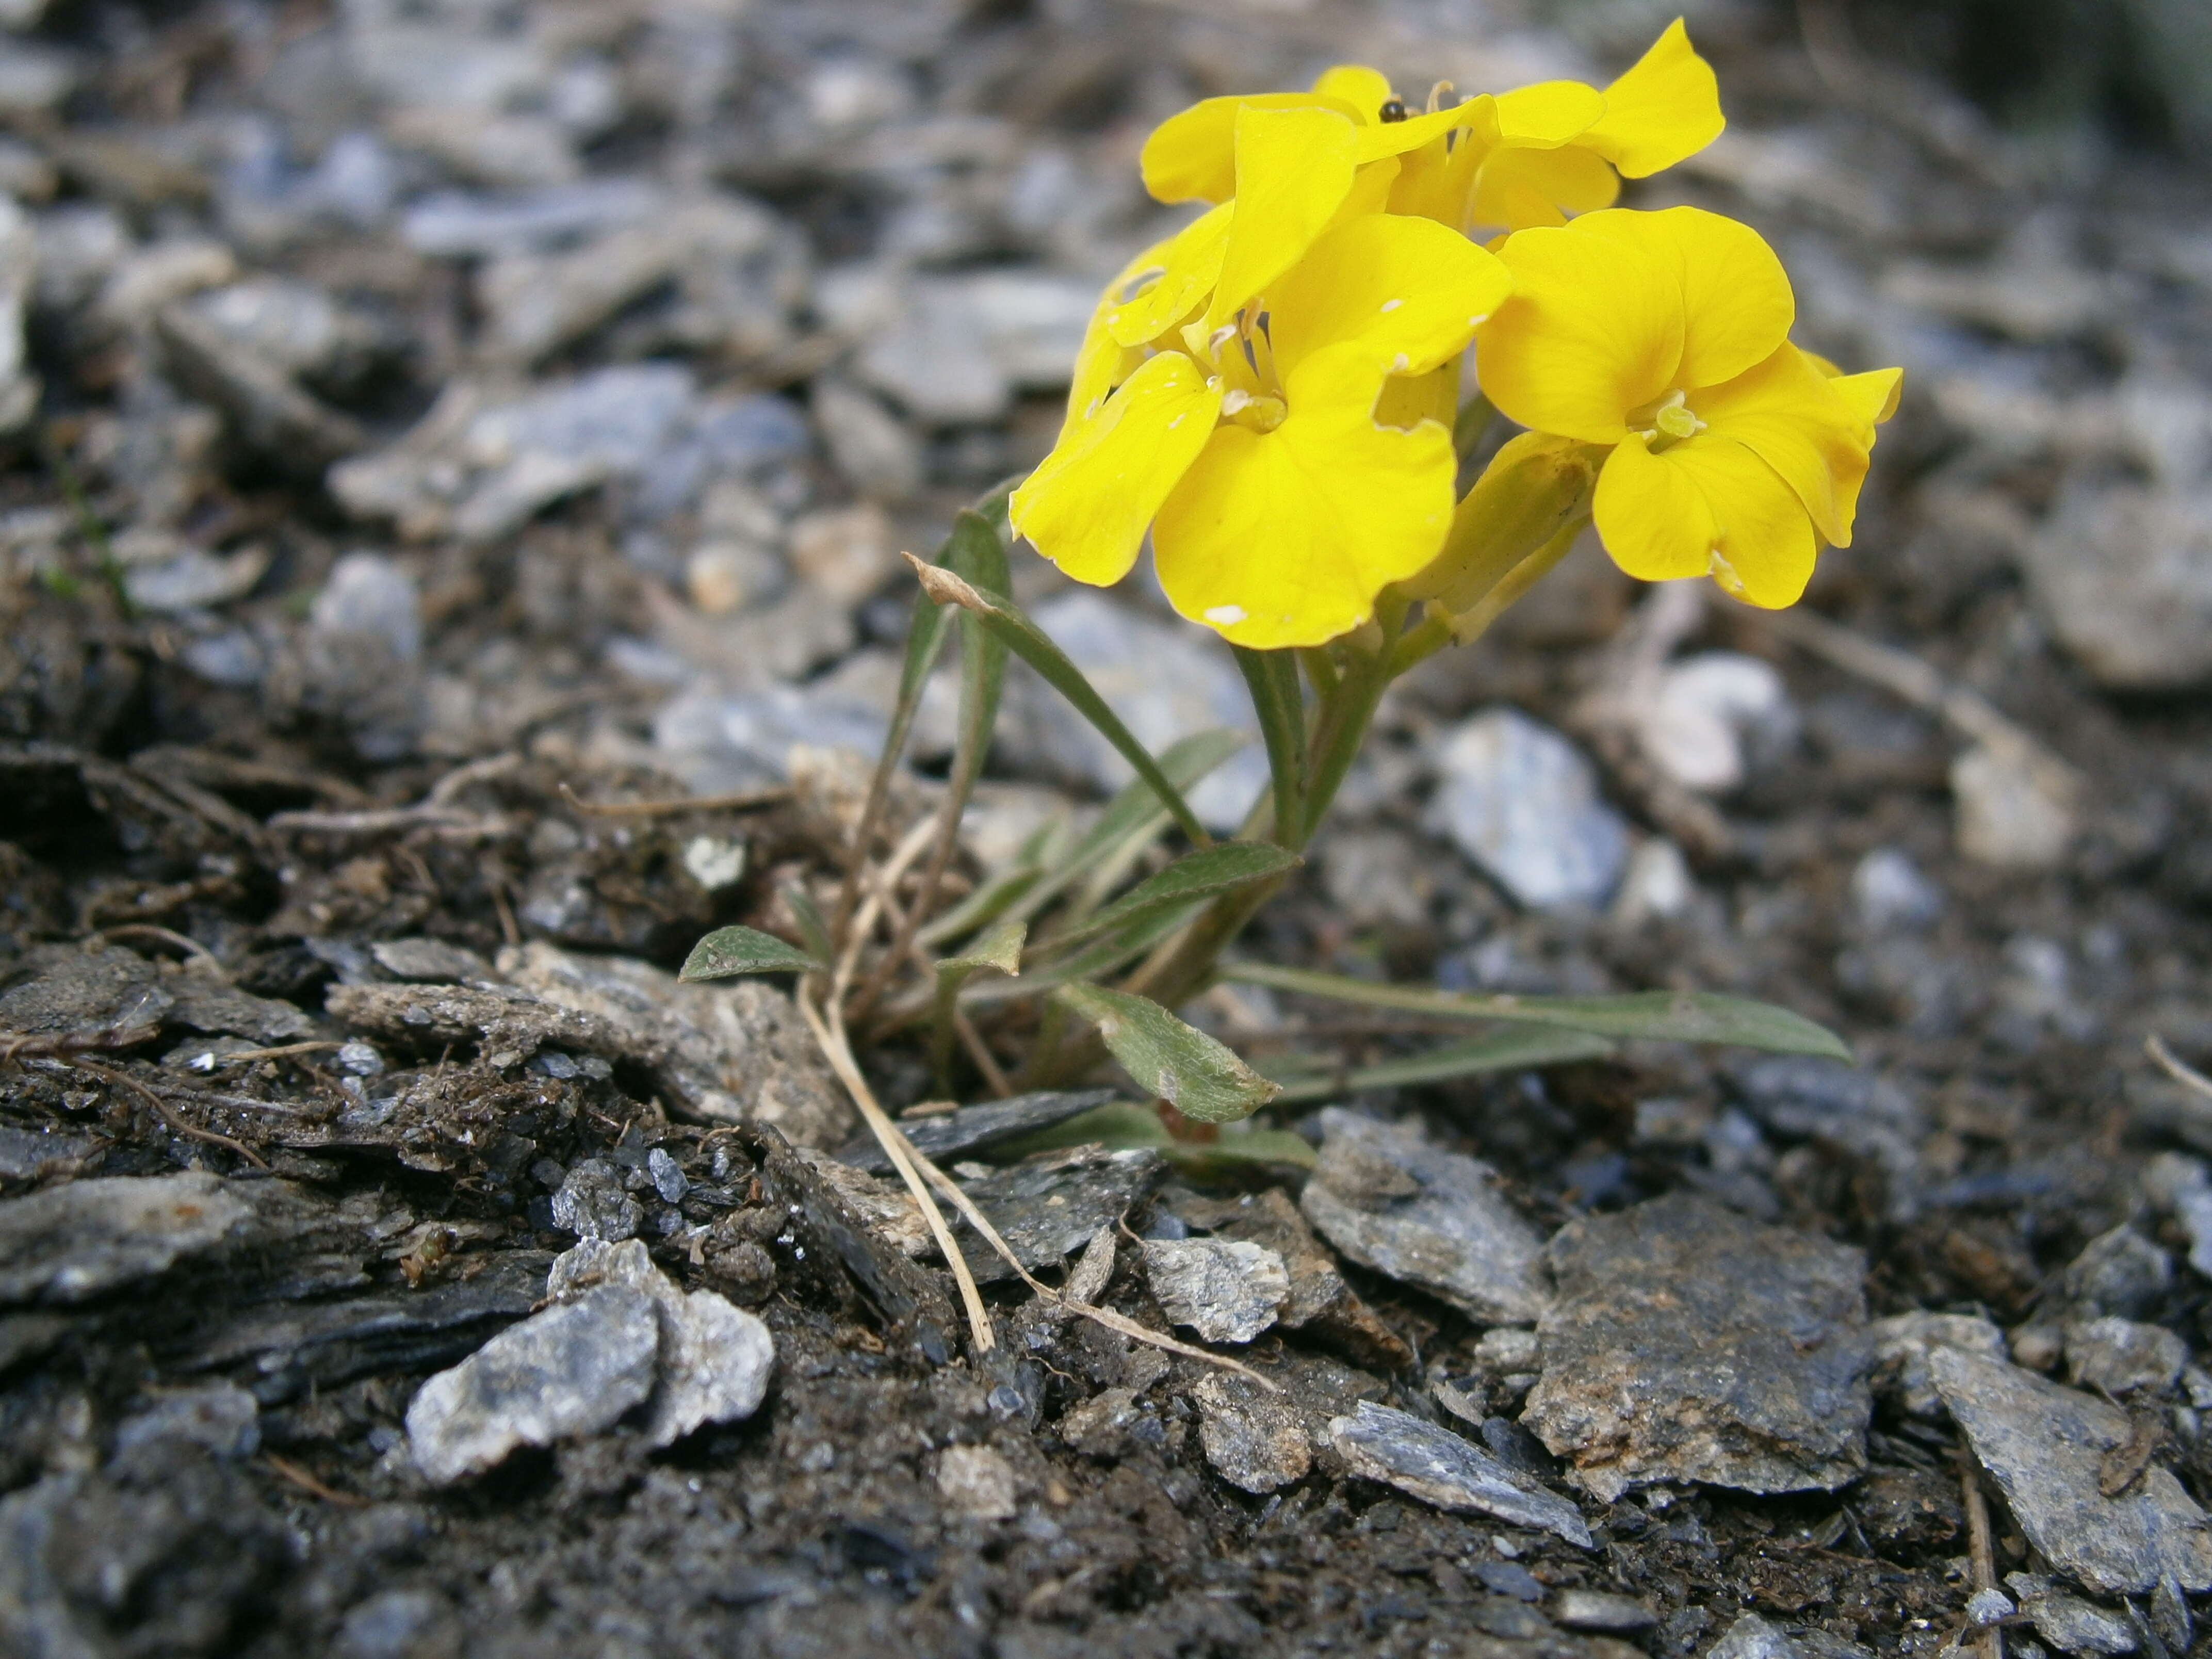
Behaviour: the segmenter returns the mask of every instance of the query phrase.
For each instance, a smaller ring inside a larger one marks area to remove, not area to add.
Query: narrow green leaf
[[[1129,762],[1195,846],[1210,845],[1212,839],[1152,755],[1133,735],[1066,653],[1010,601],[988,595],[952,573],[905,555],[927,592],[940,603],[956,603],[976,617],[1043,678]]]
[[[1337,1072],[1291,1071],[1267,1067],[1267,1074],[1284,1085],[1278,1104],[1301,1103],[1363,1091],[1414,1085],[1489,1073],[1524,1070],[1605,1057],[1615,1051],[1609,1040],[1587,1032],[1520,1026],[1407,1056]]]
[[[1063,1006],[1096,1026],[1107,1048],[1137,1082],[1195,1121],[1225,1122],[1245,1118],[1275,1097],[1279,1087],[1257,1074],[1225,1046],[1147,999],[1085,983],[1062,985],[1053,995]]]
[[[972,1001],[997,1002],[1024,996],[1033,996],[1062,984],[1106,977],[1135,960],[1194,918],[1203,906],[1201,901],[1156,910],[1134,918],[1117,932],[1094,941],[1061,960],[1042,968],[1032,968],[1018,985],[981,986],[969,994]]]
[[[1255,963],[1233,963],[1221,969],[1222,978],[1322,998],[1424,1015],[1494,1020],[1568,1028],[1620,1039],[1648,1039],[1723,1044],[1850,1060],[1850,1051],[1835,1034],[1794,1012],[1759,1001],[1711,993],[1656,992],[1591,997],[1459,994],[1424,988],[1378,984],[1334,975]]]
[[[1018,861],[986,883],[918,933],[917,937],[926,947],[959,937],[1000,918],[1009,907],[1019,902],[1036,884],[1044,872],[1039,864]]]
[[[1011,475],[999,482],[976,498],[969,509],[988,521],[994,530],[1003,532],[1009,531],[1009,507],[1011,495],[1026,479],[1029,474],[1023,472]]]
[[[988,929],[959,954],[940,961],[938,966],[940,975],[951,969],[971,972],[988,968],[1012,976],[1019,974],[1021,953],[1026,939],[1027,926],[1018,920],[1007,919]]]
[[[1128,1102],[1117,1102],[1099,1107],[1036,1133],[993,1148],[986,1156],[996,1161],[1014,1162],[1038,1152],[1097,1143],[1115,1151],[1149,1148],[1161,1152],[1179,1171],[1189,1176],[1218,1176],[1242,1169],[1311,1170],[1317,1162],[1314,1149],[1299,1136],[1288,1131],[1255,1128],[1221,1135],[1211,1141],[1179,1140],[1171,1135],[1154,1109]]]
[[[1055,936],[1050,942],[1056,947],[1114,932],[1132,921],[1166,908],[1180,906],[1254,883],[1279,877],[1304,863],[1298,856],[1268,842],[1227,842],[1185,854],[1084,921]]]
[[[735,926],[720,929],[702,939],[690,952],[678,975],[681,981],[696,981],[760,973],[825,970],[827,964],[777,937],[750,927]]]
[[[917,594],[909,627],[893,717],[878,763],[879,781],[885,785],[906,745],[925,688],[947,638],[953,613],[931,598],[926,590]],[[950,538],[937,556],[940,563],[949,556],[953,542]]]
[[[1117,882],[1130,865],[1170,823],[1170,814],[1141,778],[1128,784],[1111,799],[1097,820],[1064,856],[1050,864],[1042,882],[1022,897],[1012,913],[1031,919],[1073,884],[1106,876]],[[1178,787],[1189,788],[1244,747],[1246,739],[1231,731],[1214,730],[1194,734],[1170,745],[1159,757],[1161,769]]]
[[[962,986],[975,972],[988,969],[1012,976],[1019,974],[1021,952],[1026,936],[1026,925],[1017,919],[998,922],[973,943],[967,952],[938,962],[933,1007],[932,1068],[939,1089],[951,1093],[951,1064],[957,1034],[956,1019],[957,1000]]]
[[[995,724],[1003,690],[1007,647],[985,627],[973,611],[961,611],[962,685],[958,738],[950,787],[956,815],[962,808],[981,770]],[[1004,601],[1010,580],[1006,546],[988,520],[974,512],[959,514],[947,545],[945,566],[976,591],[994,599]]]
[[[806,948],[824,965],[836,960],[836,952],[829,927],[813,898],[799,883],[793,882],[784,884],[781,895],[791,910]]]
[[[1304,820],[1305,721],[1303,696],[1295,653],[1290,650],[1261,651],[1235,646],[1232,652],[1250,693],[1269,761],[1278,841],[1288,845],[1294,842]]]

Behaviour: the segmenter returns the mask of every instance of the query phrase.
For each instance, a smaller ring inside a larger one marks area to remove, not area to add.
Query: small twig
[[[507,879],[496,874],[489,878],[488,884],[501,929],[503,944],[510,947],[520,946],[524,939],[508,894]]]
[[[1962,1440],[1959,1455],[1961,1486],[1969,1532],[1971,1575],[1974,1594],[1998,1588],[1989,1511],[1972,1449]],[[1979,1626],[1974,1641],[1980,1659],[2004,1659],[2002,1632],[1996,1625]]]
[[[173,945],[184,951],[194,960],[206,964],[228,983],[229,975],[218,957],[204,945],[176,931],[149,923],[128,923],[100,929],[94,936],[103,939],[119,941],[126,938],[142,938]]]
[[[276,813],[265,822],[268,830],[333,834],[373,834],[422,827],[467,830],[492,835],[504,830],[505,819],[464,812],[450,805],[454,796],[465,788],[514,769],[522,763],[520,755],[506,753],[473,762],[455,769],[437,783],[419,803],[403,807],[345,811],[296,811]]]
[[[1185,1343],[1150,1328],[1115,1310],[1073,1299],[1031,1274],[973,1200],[945,1173],[908,1143],[908,1149],[917,1164],[1034,1293],[1068,1312],[1086,1318],[1140,1342],[1241,1373],[1270,1390],[1281,1393],[1279,1385],[1240,1362]]]
[[[2212,1079],[2184,1062],[2172,1054],[2160,1034],[2154,1032],[2146,1036],[2144,1046],[2147,1054],[2171,1079],[2185,1088],[2208,1098],[2212,1098]]]
[[[951,1016],[953,1030],[983,1078],[993,1098],[1005,1099],[1013,1093],[1011,1083],[967,1013],[955,1004]]]
[[[210,1057],[216,1066],[222,1066],[337,1049],[344,1045],[337,1040],[317,1040],[278,1046],[216,1054],[210,1051]]]
[[[367,1507],[371,1500],[357,1495],[343,1492],[331,1486],[301,1467],[273,1453],[264,1453],[264,1462],[279,1476],[321,1500],[344,1507]]]
[[[742,811],[781,803],[793,798],[794,793],[791,786],[777,786],[749,792],[678,799],[626,802],[590,802],[580,799],[565,781],[557,785],[559,793],[574,811],[592,817],[639,817],[709,811]]]
[[[178,1117],[157,1092],[146,1085],[125,1073],[74,1057],[65,1062],[70,1068],[82,1071],[111,1085],[131,1090],[146,1102],[171,1131],[187,1138],[224,1147],[267,1173],[271,1166],[243,1143],[230,1136],[186,1123]]]
[[[841,1011],[858,963],[859,956],[884,909],[884,895],[891,891],[911,863],[927,846],[934,827],[934,819],[925,817],[913,826],[867,886],[868,890],[850,919],[850,928],[833,976],[828,1002]]]
[[[876,1100],[851,1053],[834,1000],[827,1022],[814,1006],[809,988],[802,981],[795,1000],[815,1039],[918,1206],[957,1285],[970,1329],[972,1346],[979,1356],[997,1347],[995,1331],[975,1279],[941,1212],[914,1164],[918,1156]]]

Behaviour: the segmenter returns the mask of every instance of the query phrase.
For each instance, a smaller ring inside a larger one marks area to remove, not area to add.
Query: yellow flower
[[[1012,526],[1074,580],[1103,586],[1120,580],[1134,563],[1151,526],[1158,578],[1176,611],[1238,644],[1262,649],[1319,644],[1365,622],[1382,588],[1423,568],[1436,554],[1452,517],[1455,458],[1448,428],[1425,418],[1406,428],[1379,423],[1376,405],[1393,377],[1419,377],[1455,359],[1510,286],[1500,263],[1463,239],[1423,220],[1329,207],[1318,236],[1304,230],[1330,192],[1318,190],[1260,227],[1242,178],[1235,210],[1226,222],[1183,236],[1224,247],[1216,292],[1180,291],[1128,331],[1158,330],[1140,347],[1116,343],[1109,319],[1170,279],[1172,270],[1129,299],[1109,289],[1060,441],[1010,501]],[[1170,243],[1124,276],[1129,283],[1182,257]],[[1314,112],[1240,112],[1242,123]],[[1299,255],[1257,280],[1290,246]],[[1218,325],[1215,314],[1231,295],[1241,296]]]
[[[1819,540],[1846,546],[1877,423],[1893,409],[1901,370],[1838,377],[1787,341],[1796,313],[1790,283],[1771,249],[1749,228],[1696,208],[1657,211],[1600,210],[1561,227],[1522,230],[1502,245],[1515,292],[1476,336],[1477,374],[1483,390],[1504,414],[1528,428],[1607,449],[1592,501],[1595,525],[1610,556],[1629,574],[1652,580],[1711,574],[1730,593],[1770,609],[1793,604],[1811,576]]]
[[[1146,186],[1159,200],[1222,202],[1241,189],[1237,143],[1241,111],[1328,112],[1354,124],[1353,163],[1395,213],[1431,217],[1457,229],[1556,225],[1571,215],[1608,207],[1618,196],[1620,177],[1646,177],[1703,149],[1723,130],[1716,80],[1677,19],[1638,63],[1601,92],[1578,82],[1560,80],[1445,104],[1449,88],[1440,82],[1424,112],[1412,113],[1380,71],[1362,66],[1338,66],[1320,76],[1311,92],[1208,99],[1167,120],[1149,137],[1140,160]]]

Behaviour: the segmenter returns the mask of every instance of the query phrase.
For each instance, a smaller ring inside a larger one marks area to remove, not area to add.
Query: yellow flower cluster
[[[1711,574],[1729,591],[1762,606],[1791,604],[1809,578],[1819,541],[1846,545],[1876,426],[1895,407],[1899,371],[1846,376],[1789,343],[1795,301],[1778,258],[1747,227],[1692,208],[1648,213],[1613,208],[1622,177],[1643,178],[1697,152],[1723,131],[1715,79],[1677,21],[1636,66],[1602,90],[1566,81],[1455,100],[1442,84],[1414,111],[1374,69],[1331,69],[1307,93],[1208,99],[1161,125],[1142,151],[1144,181],[1158,199],[1214,204],[1177,235],[1142,252],[1107,286],[1089,326],[1056,447],[1011,500],[1012,526],[1076,580],[1106,586],[1127,574],[1150,532],[1161,585],[1179,612],[1255,649],[1318,645],[1362,626],[1386,590],[1439,594],[1471,533],[1467,510],[1510,493],[1488,475],[1454,519],[1461,361],[1472,343],[1480,391],[1529,434],[1508,445],[1492,468],[1550,467],[1572,451],[1595,486],[1565,518],[1592,516],[1609,554],[1630,574],[1652,580]]]

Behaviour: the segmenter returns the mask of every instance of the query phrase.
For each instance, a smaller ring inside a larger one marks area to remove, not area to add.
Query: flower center
[[[1263,434],[1279,428],[1287,416],[1287,405],[1280,397],[1264,393],[1256,395],[1236,387],[1225,393],[1220,408],[1221,417]]]
[[[1658,402],[1631,415],[1626,424],[1648,440],[1648,447],[1654,453],[1661,452],[1675,442],[1689,438],[1706,429],[1707,424],[1687,405],[1686,392],[1676,388]]]

